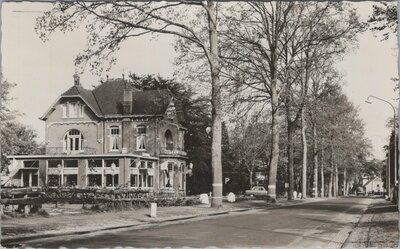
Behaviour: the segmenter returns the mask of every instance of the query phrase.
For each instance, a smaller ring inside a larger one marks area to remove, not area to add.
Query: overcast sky
[[[28,3],[3,3],[1,16],[2,20],[2,37],[1,46],[3,75],[6,79],[19,85],[11,92],[16,99],[12,104],[13,108],[25,114],[20,120],[37,130],[39,135],[39,142],[44,140],[44,122],[38,119],[49,107],[61,93],[73,85],[73,77],[74,69],[73,60],[76,55],[86,47],[86,33],[82,30],[66,34],[58,33],[52,36],[48,42],[44,43],[40,40],[34,30],[35,20],[45,10],[50,9],[51,5],[43,3]],[[339,63],[339,68],[344,75],[346,84],[344,88],[349,97],[354,104],[360,107],[360,114],[366,125],[366,135],[373,142],[374,154],[377,158],[383,159],[382,147],[387,142],[389,131],[385,126],[387,119],[393,115],[393,110],[386,104],[374,100],[372,106],[364,102],[368,95],[374,95],[388,100],[397,106],[396,95],[394,91],[395,83],[389,80],[397,75],[397,48],[395,38],[382,42],[369,31],[359,36],[359,48],[346,56],[345,60]],[[175,54],[172,44],[173,40],[172,36],[161,36],[156,40],[150,41],[149,37],[128,40],[119,51],[117,63],[109,73],[109,77],[121,77],[123,73],[134,72],[138,74],[152,73],[167,77],[171,77],[175,69],[172,64]],[[372,11],[373,2],[363,2],[361,3],[352,3],[358,10],[364,21]],[[100,77],[85,73],[81,78],[82,85],[87,88],[98,84]]]

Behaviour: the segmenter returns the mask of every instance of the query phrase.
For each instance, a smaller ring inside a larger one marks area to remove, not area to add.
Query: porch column
[[[39,164],[38,179],[38,186],[45,186],[47,183],[47,177],[48,173],[47,168],[47,160],[39,160]]]
[[[125,158],[124,171],[124,179],[125,179],[123,183],[128,185],[126,186],[129,187],[130,187],[131,183],[130,185],[130,160],[132,159],[128,158]]]
[[[29,187],[32,187],[32,172],[29,172]]]
[[[77,185],[81,187],[87,186],[86,185],[86,181],[87,177],[86,166],[87,160],[85,159],[82,159],[78,160],[78,170]]]
[[[121,185],[126,183],[125,180],[125,162],[126,158],[120,158],[118,164],[119,168],[118,175],[119,173],[118,179],[118,183],[119,181],[118,185]]]
[[[23,177],[24,175],[24,171],[21,170],[21,174],[20,185],[22,187],[24,187]]]
[[[101,176],[101,187],[104,187],[105,186],[104,171],[105,167],[105,163],[104,159],[102,159],[102,163]]]
[[[60,182],[60,186],[62,186],[64,182],[64,160],[62,160],[61,163],[61,175],[60,173],[61,177],[59,178],[61,178]]]
[[[154,163],[153,161],[153,188],[154,192],[159,192],[160,180],[160,168],[159,161],[155,161]]]

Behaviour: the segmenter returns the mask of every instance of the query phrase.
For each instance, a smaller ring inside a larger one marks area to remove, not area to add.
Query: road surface
[[[62,246],[69,248],[85,247],[90,248],[98,248],[124,246],[139,247],[206,247],[210,246],[221,247],[309,247],[323,247],[340,248],[345,241],[354,225],[359,219],[364,209],[366,209],[371,200],[367,198],[357,198],[343,198],[320,201],[275,209],[259,209],[249,212],[211,217],[206,219],[185,221],[177,224],[171,224],[138,230],[133,229],[119,230],[99,234],[58,237],[21,243],[25,247],[58,248]]]

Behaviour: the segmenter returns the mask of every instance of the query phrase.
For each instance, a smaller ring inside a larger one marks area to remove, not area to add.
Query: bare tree
[[[311,73],[318,67],[318,60],[324,57],[332,57],[344,53],[351,44],[350,39],[359,29],[360,25],[352,10],[344,9],[342,4],[334,3],[315,4],[285,3],[251,3],[243,7],[240,11],[241,15],[238,19],[230,20],[230,29],[236,32],[223,33],[223,45],[226,49],[223,59],[226,66],[229,70],[221,75],[225,77],[232,77],[234,92],[244,93],[246,97],[239,99],[252,104],[269,102],[272,113],[272,142],[271,165],[269,175],[269,195],[271,199],[275,199],[276,177],[276,172],[279,154],[279,119],[281,100],[285,103],[288,134],[289,176],[289,199],[293,192],[293,169],[292,152],[293,134],[299,120],[302,124],[303,162],[303,196],[306,197],[307,150],[305,110]]]
[[[269,134],[269,132],[265,131],[262,126],[264,124],[258,120],[257,116],[253,116],[248,122],[243,122],[238,124],[235,129],[235,135],[233,136],[234,152],[240,159],[241,163],[245,166],[249,174],[249,183],[251,188],[253,185],[253,181],[254,171],[263,161],[263,155],[265,148],[269,147],[269,142],[265,139]]]
[[[54,32],[58,30],[64,32],[73,30],[85,24],[88,32],[88,45],[85,51],[77,56],[75,62],[81,71],[88,67],[94,71],[101,72],[104,67],[104,61],[110,62],[109,67],[115,62],[114,52],[118,50],[123,42],[129,39],[149,34],[168,34],[189,41],[191,45],[200,48],[208,63],[211,82],[212,126],[212,160],[213,190],[212,207],[218,207],[222,205],[222,177],[221,154],[221,101],[220,64],[218,42],[218,27],[217,8],[214,0],[200,1],[184,1],[164,3],[121,1],[78,2],[80,1],[55,3],[54,8],[38,19],[36,29],[42,39],[46,40]]]

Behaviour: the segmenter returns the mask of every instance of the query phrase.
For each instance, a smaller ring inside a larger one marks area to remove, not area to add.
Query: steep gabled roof
[[[96,115],[100,116],[102,115],[102,111],[100,109],[95,96],[94,95],[92,91],[86,89],[79,85],[74,85],[61,95],[63,97],[67,97],[80,96],[92,110]]]
[[[50,112],[54,107],[62,98],[75,97],[80,97],[92,110],[97,116],[102,117],[117,115],[122,115],[122,105],[124,94],[124,90],[126,87],[126,81],[122,79],[114,79],[112,80],[108,80],[92,90],[88,90],[79,85],[74,85],[62,94],[46,113],[45,113],[41,119],[46,119]],[[152,90],[139,90],[132,88],[132,111],[130,115],[164,115],[173,98],[172,94],[168,89]],[[176,101],[175,104],[178,115],[178,120],[182,109],[179,101]]]
[[[368,180],[363,186],[365,187],[366,186],[373,181],[377,179],[379,179],[381,182],[381,178],[378,176],[374,176],[374,177]]]
[[[118,79],[114,80],[109,80],[101,84],[95,88],[92,92],[95,97],[100,108],[103,114],[104,115],[121,114],[122,108],[121,103],[123,100],[123,94],[125,83],[122,79]]]

